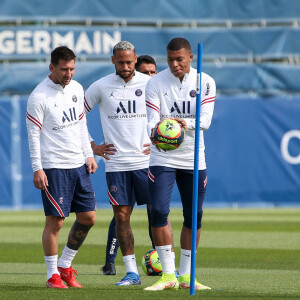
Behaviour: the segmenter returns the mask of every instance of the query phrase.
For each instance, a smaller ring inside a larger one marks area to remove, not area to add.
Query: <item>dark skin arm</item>
[[[108,160],[110,160],[109,156],[112,155],[114,155],[117,150],[115,149],[113,144],[108,144],[104,143],[99,145],[96,145],[94,141],[92,141],[91,144],[92,149],[95,155],[97,155],[102,157]]]

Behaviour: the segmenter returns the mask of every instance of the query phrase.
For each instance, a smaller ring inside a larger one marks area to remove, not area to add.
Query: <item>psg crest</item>
[[[117,187],[114,185],[110,187],[110,192],[113,192],[111,193],[116,192],[117,192]]]
[[[191,98],[192,97],[196,97],[196,91],[195,90],[191,90],[190,93]]]
[[[77,102],[77,98],[76,95],[73,95],[72,98],[73,102]]]
[[[135,92],[136,97],[137,96],[141,96],[142,94],[142,90],[141,89],[137,89]]]

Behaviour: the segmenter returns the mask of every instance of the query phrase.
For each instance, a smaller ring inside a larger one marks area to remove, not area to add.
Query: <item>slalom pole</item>
[[[190,295],[195,295],[195,283],[196,261],[197,236],[197,221],[198,199],[198,178],[199,178],[198,174],[199,152],[200,130],[200,120],[201,98],[201,83],[202,61],[202,57],[203,45],[198,43],[197,69],[197,75],[196,98],[196,107],[195,130],[194,165],[193,188],[193,194],[192,217],[192,233],[191,256],[191,265],[190,288]]]

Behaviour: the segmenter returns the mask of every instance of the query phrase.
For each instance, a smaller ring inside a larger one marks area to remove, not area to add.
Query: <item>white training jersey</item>
[[[28,99],[26,117],[26,122],[30,154],[32,166],[34,172],[41,169],[55,168],[68,169],[80,167],[86,162],[86,158],[94,156],[89,142],[87,126],[84,111],[84,94],[82,86],[77,82],[73,80],[63,88],[60,84],[56,84],[47,76],[34,90]]]
[[[147,133],[147,122],[145,96],[145,87],[150,77],[139,72],[135,73],[131,80],[126,83],[120,76],[114,73],[100,79],[92,84],[85,93],[85,106],[86,112],[89,112],[94,106],[98,104],[100,113],[101,122],[105,143],[109,144],[113,144],[116,150],[115,154],[110,156],[110,160],[105,160],[105,168],[106,172],[126,171],[148,168],[149,164],[149,155],[145,155],[141,152],[146,148],[142,145],[151,142]]]
[[[151,145],[150,166],[163,166],[181,169],[194,169],[194,149],[195,129],[197,73],[196,69],[191,68],[189,73],[185,74],[182,82],[172,74],[169,68],[167,68],[150,79],[146,88],[146,100],[148,120],[148,134],[151,135],[151,130],[160,120],[172,117],[181,118],[185,120],[189,131],[185,133],[185,139],[181,146],[175,150],[165,152],[163,151],[159,152],[154,145]],[[199,158],[199,170],[206,169],[205,155],[204,151],[205,149],[203,131],[208,129],[211,123],[214,108],[214,104],[216,92],[216,86],[213,78],[202,72],[201,93],[200,129],[200,135]]]

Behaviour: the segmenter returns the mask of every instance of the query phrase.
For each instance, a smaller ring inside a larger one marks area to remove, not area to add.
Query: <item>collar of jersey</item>
[[[190,72],[185,74],[183,79],[182,83],[180,82],[179,78],[175,77],[171,71],[169,67],[168,70],[170,76],[171,76],[176,83],[182,84],[186,81],[190,78],[189,77],[193,76],[194,75],[193,72],[194,74],[193,70],[194,70],[191,66],[190,68]]]
[[[136,77],[135,77],[137,73],[135,72],[132,78],[126,83],[120,76],[115,73],[114,72],[115,78],[115,80],[122,83],[122,84],[126,84],[126,85],[131,83]]]

